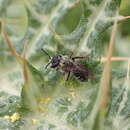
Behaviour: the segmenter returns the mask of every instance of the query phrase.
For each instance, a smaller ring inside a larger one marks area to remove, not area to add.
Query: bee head
[[[53,56],[50,62],[51,64],[51,68],[55,68],[56,67],[60,64],[62,57],[61,55],[57,54]]]
[[[50,68],[51,67],[52,68],[56,68],[59,64],[60,66],[61,59],[62,61],[62,56],[60,54],[56,54],[52,57],[48,54],[49,53],[44,50],[44,49],[40,49],[49,57],[50,60],[46,66],[44,67],[46,68],[51,64]]]

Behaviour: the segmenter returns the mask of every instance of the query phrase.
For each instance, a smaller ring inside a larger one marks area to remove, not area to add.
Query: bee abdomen
[[[85,82],[83,81],[88,81],[88,77],[87,74],[83,73],[84,72],[76,71],[78,72],[73,72],[74,76],[80,80],[80,81]]]

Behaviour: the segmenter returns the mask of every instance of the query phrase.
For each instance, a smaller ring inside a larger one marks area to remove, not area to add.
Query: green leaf
[[[18,37],[25,34],[26,30],[27,30],[27,26],[28,22],[27,13],[25,9],[24,4],[22,1],[12,0],[13,1],[5,0],[4,1],[2,0],[1,3],[2,6],[0,6],[0,15],[1,13],[0,17],[4,20],[8,27],[8,31],[9,31],[11,35]]]
[[[29,77],[28,82],[28,84],[24,84],[21,95],[22,99],[22,101],[23,107],[27,108],[31,111],[38,111],[38,105],[40,100],[43,96],[44,95],[43,92],[44,94],[43,87],[43,79],[41,73],[35,68],[31,65],[32,64],[27,63],[27,67],[28,79]]]
[[[100,89],[99,86],[102,70],[102,64],[97,60],[102,53],[101,49],[106,50],[105,46],[102,46],[105,42],[108,43],[108,38],[102,42],[101,41],[105,34],[104,32],[109,31],[108,28],[112,25],[115,18],[115,13],[118,9],[120,5],[120,0],[60,0],[27,0],[21,1],[11,0],[13,1],[5,0],[0,0],[0,17],[4,19],[8,28],[9,35],[14,47],[18,52],[22,53],[23,48],[23,44],[28,39],[30,44],[28,45],[26,70],[28,75],[28,81],[26,85],[21,71],[22,69],[17,64],[13,57],[9,52],[1,37],[0,38],[0,80],[1,84],[0,95],[0,114],[2,118],[0,120],[0,129],[7,129],[11,130],[20,129],[32,129],[41,130],[45,129],[50,130],[83,130],[89,129],[97,129],[100,122],[104,119],[100,118],[104,113],[97,113],[97,106],[99,104],[97,96]],[[118,122],[119,127],[129,128],[128,122],[129,122],[129,101],[124,99],[129,98],[129,93],[128,84],[122,88],[119,79],[124,78],[124,71],[122,75],[121,70],[114,68],[116,70],[112,74],[112,79],[113,81],[111,94],[113,98],[109,105],[109,109],[108,114],[105,119],[105,129],[111,129],[111,125],[115,127],[112,123]],[[64,55],[70,55],[73,50],[75,56],[88,56],[88,59],[77,62],[87,66],[93,74],[92,80],[91,77],[88,82],[81,82],[75,78],[73,74],[71,74],[70,79],[66,82],[63,74],[51,68],[44,69],[44,67],[49,61],[48,57],[42,53],[41,48],[44,48],[52,57],[56,53]],[[21,115],[21,119],[13,123],[8,120],[2,119],[5,115],[14,113],[18,111]],[[118,109],[121,109],[119,116],[124,118],[120,120],[114,118]],[[17,104],[20,104],[21,108],[17,108]]]

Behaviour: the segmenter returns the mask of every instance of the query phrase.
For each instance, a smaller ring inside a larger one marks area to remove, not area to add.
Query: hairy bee
[[[56,69],[56,71],[62,72],[65,76],[66,80],[68,80],[71,72],[77,79],[78,79],[83,82],[84,81],[88,81],[88,79],[92,77],[92,73],[90,69],[91,68],[89,68],[86,66],[82,64],[77,63],[76,60],[78,60],[86,58],[86,57],[79,56],[77,57],[72,57],[72,54],[70,57],[66,56],[63,56],[59,54],[55,54],[52,58],[45,50],[42,49],[42,50],[45,54],[49,56],[50,61],[48,63],[45,67],[46,68],[50,65],[51,68]]]

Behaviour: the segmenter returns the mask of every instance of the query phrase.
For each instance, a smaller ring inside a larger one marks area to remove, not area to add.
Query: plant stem
[[[112,58],[109,60],[113,61],[126,61],[130,60],[130,58],[126,57],[111,57]],[[107,58],[105,57],[103,57],[99,60],[103,63],[107,61]]]

